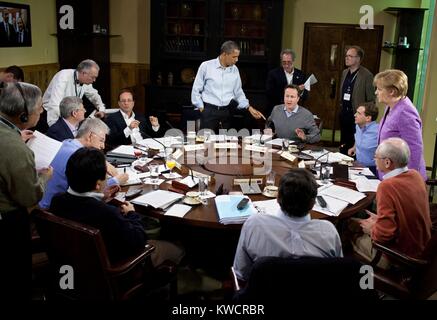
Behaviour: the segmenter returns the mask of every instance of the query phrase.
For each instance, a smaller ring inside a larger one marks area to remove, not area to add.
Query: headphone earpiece
[[[22,123],[24,123],[28,122],[28,116],[29,116],[27,104],[22,87],[21,86],[17,81],[15,84],[15,85],[18,90],[20,93],[23,99],[24,104],[23,106],[24,110],[22,114],[20,114],[19,118]]]

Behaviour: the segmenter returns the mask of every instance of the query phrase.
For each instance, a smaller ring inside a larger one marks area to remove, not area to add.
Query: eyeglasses
[[[374,160],[378,159],[382,160],[387,159],[391,159],[387,157],[379,157],[375,155],[373,158]]]
[[[129,103],[135,101],[131,99],[126,99],[128,100],[119,100],[119,102],[124,103]]]
[[[89,73],[90,72],[83,71],[83,74],[87,75],[90,79],[95,80],[97,79],[98,75],[94,75]]]
[[[345,55],[345,57],[350,58],[354,58],[359,57],[357,55],[353,56],[355,55]]]

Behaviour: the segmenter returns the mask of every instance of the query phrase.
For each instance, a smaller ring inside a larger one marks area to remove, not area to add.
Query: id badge
[[[345,93],[343,99],[345,101],[350,101],[351,97],[351,94],[347,93]]]

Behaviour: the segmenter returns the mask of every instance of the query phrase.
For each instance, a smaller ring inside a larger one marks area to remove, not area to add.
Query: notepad
[[[156,190],[143,195],[131,201],[134,204],[146,206],[150,206],[156,209],[160,208],[162,209],[169,206],[176,201],[184,197],[184,195],[177,193],[165,190]]]

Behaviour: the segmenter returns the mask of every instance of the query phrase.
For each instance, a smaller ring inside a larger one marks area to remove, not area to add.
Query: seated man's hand
[[[298,128],[295,131],[296,135],[303,141],[306,141],[306,137],[305,133],[302,129]]]
[[[261,118],[265,120],[266,120],[265,116],[262,113],[251,106],[250,107],[249,105],[248,110],[252,116],[253,117],[256,119],[261,119]]]
[[[24,142],[25,142],[30,139],[33,138],[34,138],[33,131],[29,130],[21,130],[21,137]]]
[[[153,116],[150,116],[149,119],[150,122],[153,127],[158,127],[160,125],[159,122],[158,118]]]
[[[354,147],[350,148],[348,151],[348,155],[352,157],[356,155],[356,152]]]
[[[101,111],[97,112],[94,114],[94,117],[101,119],[103,119],[105,116],[106,115],[105,112]]]
[[[135,211],[134,207],[130,202],[126,201],[124,202],[126,203],[121,205],[121,210],[125,216],[128,212]]]
[[[137,120],[132,120],[132,121],[129,125],[129,127],[131,130],[139,127],[140,122]]]
[[[40,178],[46,181],[50,180],[52,178],[53,174],[53,167],[49,166],[48,168],[44,168],[37,170],[37,173]]]
[[[129,175],[126,173],[122,173],[115,176],[115,177],[118,181],[120,185],[122,185],[126,183],[129,179]]]
[[[103,191],[104,196],[103,200],[105,201],[114,198],[115,196],[121,189],[119,185],[110,185],[112,186],[107,186]]]

